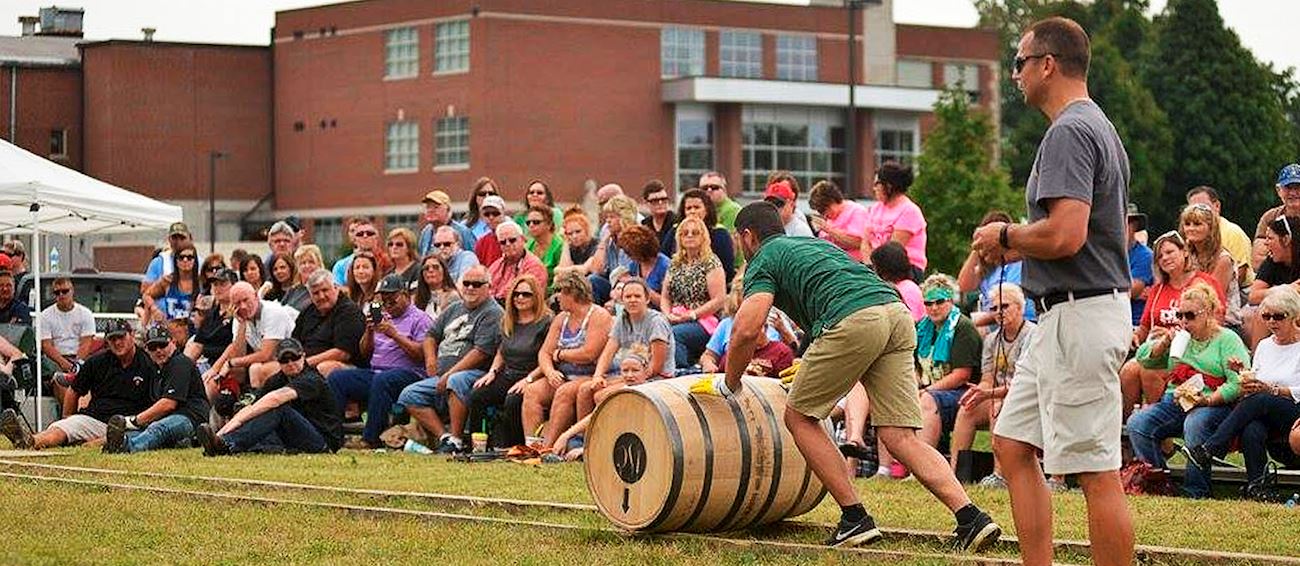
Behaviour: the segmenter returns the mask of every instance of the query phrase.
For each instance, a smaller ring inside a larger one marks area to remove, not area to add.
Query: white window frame
[[[396,80],[417,77],[419,73],[419,36],[418,29],[413,26],[385,30],[385,80]]]
[[[886,160],[892,159],[911,166],[915,172],[921,150],[921,138],[919,118],[916,116],[877,112],[873,118],[875,143],[875,163],[877,168]],[[893,132],[910,135],[912,142],[911,151],[896,149],[882,149],[882,141],[887,132]]]
[[[762,180],[773,170],[787,169],[779,165],[780,153],[804,153],[804,167],[800,169],[791,169],[791,173],[798,179],[803,190],[808,191],[813,183],[827,178],[843,188],[847,154],[843,138],[839,147],[834,146],[831,132],[835,127],[843,130],[841,137],[847,136],[844,112],[837,108],[746,105],[742,110],[741,129],[742,172],[741,187],[743,193],[758,196],[763,192]],[[764,144],[747,143],[744,136],[745,128],[755,124],[769,126],[790,125],[811,127],[815,126],[824,127],[828,135],[825,145],[815,144],[810,130],[803,145],[783,145],[778,138],[777,130],[773,130],[770,143]],[[826,154],[827,168],[813,168],[814,154]],[[770,154],[770,167],[758,167],[755,153]],[[840,171],[833,170],[837,155],[841,166]]]
[[[933,67],[931,62],[923,60],[917,60],[899,59],[896,65],[897,86],[929,89],[933,88]]]
[[[716,169],[716,151],[714,144],[716,137],[716,123],[712,105],[683,103],[676,105],[674,123],[674,166],[676,173],[673,184],[677,186],[678,193],[689,188],[683,181],[684,176],[690,175],[695,176],[697,181],[702,174]],[[682,143],[680,126],[682,121],[702,121],[708,121],[709,135],[709,142],[704,144]],[[683,169],[681,162],[681,151],[686,150],[705,150],[709,150],[709,161],[708,166],[702,169],[693,168]]]
[[[433,75],[443,75],[463,73],[470,71],[471,32],[469,20],[464,18],[438,22],[434,23],[434,60]]]
[[[419,122],[415,120],[388,121],[385,130],[385,146],[384,173],[389,174],[411,173],[419,171]]]
[[[703,29],[677,26],[666,26],[661,29],[661,79],[696,76],[703,76],[705,72],[705,42]]]
[[[719,69],[721,77],[762,79],[763,73],[763,37],[761,33],[756,31],[723,29],[719,34]]]
[[[814,82],[818,80],[818,53],[816,36],[810,35],[795,35],[783,34],[776,37],[776,78],[780,80]]]
[[[434,171],[447,171],[468,169],[470,165],[470,122],[468,116],[450,116],[436,119],[434,125],[435,136]]]
[[[979,79],[979,65],[974,63],[945,63],[943,72],[944,84],[945,88],[951,88],[961,82],[964,90],[968,92],[979,92],[980,88]]]

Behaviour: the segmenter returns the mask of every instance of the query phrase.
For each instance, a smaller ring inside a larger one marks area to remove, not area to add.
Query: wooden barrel
[[[733,399],[689,394],[689,388],[699,377],[680,377],[624,389],[610,395],[598,406],[586,435],[584,457],[587,484],[600,511],[621,529],[649,532],[721,532],[747,528],[800,515],[814,508],[827,492],[805,462],[783,422],[786,394],[777,379],[745,377],[743,391]]]

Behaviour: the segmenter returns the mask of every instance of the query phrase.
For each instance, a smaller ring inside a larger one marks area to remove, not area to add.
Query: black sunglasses
[[[511,295],[516,298],[530,298],[534,297],[534,293],[530,291],[516,291]]]
[[[193,261],[197,259],[197,255],[187,254],[181,254],[177,256],[177,261],[186,260]]]
[[[1056,56],[1056,54],[1048,52],[1040,54],[1020,56],[1014,58],[1013,65],[1016,73],[1020,73],[1029,60],[1044,58],[1048,56]]]
[[[60,296],[71,293],[73,289],[67,288],[60,289],[52,289],[53,295]]]
[[[455,243],[453,242],[435,242],[433,245],[438,248],[451,247],[455,245]]]
[[[667,202],[670,200],[666,195],[662,197],[653,197],[646,200],[649,203],[655,204]]]
[[[461,282],[466,288],[481,288],[488,285],[490,283],[486,281],[467,281],[469,280]]]
[[[514,244],[519,241],[519,237],[511,237],[507,238],[503,238],[498,241],[502,245],[510,245]]]
[[[938,305],[944,303],[948,301],[948,299],[939,299],[937,300],[927,301],[923,301],[924,306],[933,306]]]
[[[1281,321],[1289,318],[1289,315],[1285,313],[1264,313],[1260,315],[1263,320],[1268,321]]]
[[[1176,313],[1176,317],[1180,320],[1186,320],[1188,321],[1193,320],[1201,313],[1198,311],[1180,311]]]
[[[145,345],[146,351],[152,352],[159,351],[165,348],[168,344],[168,342],[150,342]]]
[[[288,354],[280,356],[277,360],[281,365],[296,362],[304,357],[302,354]]]
[[[482,191],[478,193],[477,192],[477,196],[482,197],[491,196],[495,196],[497,193],[493,191]]]
[[[1011,305],[1008,303],[1004,303],[996,305],[992,305],[989,310],[994,313],[1004,310],[1008,309]]]
[[[543,220],[529,219],[524,222],[528,226],[535,226],[543,224]]]
[[[494,209],[489,209],[491,210],[486,210],[482,212],[482,216],[487,217],[497,217],[502,214]]]

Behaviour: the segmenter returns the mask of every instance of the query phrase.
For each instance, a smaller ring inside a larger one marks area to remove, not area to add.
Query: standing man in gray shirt
[[[1094,564],[1130,564],[1133,559],[1133,525],[1119,478],[1122,403],[1118,375],[1131,335],[1126,236],[1126,205],[1130,172],[1127,154],[1111,122],[1089,96],[1086,83],[1091,48],[1086,32],[1073,20],[1056,17],[1033,23],[1019,41],[1013,75],[1028,105],[1041,110],[1052,123],[1040,144],[1026,189],[1029,224],[990,223],[976,230],[972,247],[992,264],[1024,259],[1023,287],[1036,302],[1040,328],[1027,344],[994,431],[994,449],[1006,475],[1023,562],[1031,566],[1052,563],[1051,497],[1042,474],[1077,474],[1086,498]]]

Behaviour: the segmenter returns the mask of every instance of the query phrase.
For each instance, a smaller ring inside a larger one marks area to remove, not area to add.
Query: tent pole
[[[44,427],[42,410],[43,404],[43,380],[42,376],[43,364],[40,342],[42,320],[40,316],[41,294],[41,263],[42,259],[38,216],[40,207],[35,194],[34,200],[29,209],[32,215],[32,253],[29,257],[33,276],[33,288],[35,296],[35,304],[31,306],[37,347],[35,355],[36,369],[35,373],[36,381],[36,400],[34,408],[36,420],[36,432],[42,431]]]

